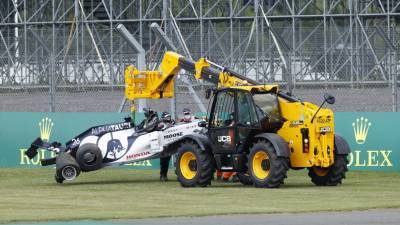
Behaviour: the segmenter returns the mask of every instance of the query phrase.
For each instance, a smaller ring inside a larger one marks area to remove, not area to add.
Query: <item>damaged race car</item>
[[[145,118],[142,122],[135,126],[130,117],[126,118],[124,122],[120,123],[103,125],[92,127],[67,142],[65,146],[58,142],[49,143],[37,138],[25,153],[31,159],[37,155],[39,149],[45,149],[56,153],[55,157],[41,160],[41,166],[56,165],[55,180],[59,183],[73,180],[83,172],[88,172],[100,169],[109,166],[120,165],[168,156],[174,154],[176,149],[176,144],[188,139],[198,143],[205,148],[201,139],[206,138],[203,134],[204,130],[205,121],[201,120],[197,120],[187,123],[176,123],[170,118],[159,118],[158,113],[151,109],[144,109]]]

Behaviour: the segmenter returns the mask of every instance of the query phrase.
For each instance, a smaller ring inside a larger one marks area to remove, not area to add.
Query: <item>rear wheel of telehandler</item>
[[[212,154],[208,152],[201,150],[197,144],[191,141],[187,141],[182,143],[179,147],[178,150],[176,162],[176,173],[179,181],[183,187],[195,187],[197,186],[204,187],[211,184],[211,180],[213,176],[214,171],[214,167]]]
[[[347,165],[348,161],[347,160],[347,155],[335,155],[334,160],[334,164],[328,168],[314,167],[309,168],[308,167],[309,171],[308,175],[310,176],[311,180],[315,185],[320,186],[335,186],[342,183],[342,179],[346,178],[345,177],[345,174],[348,170]]]
[[[270,188],[276,188],[280,186],[283,182],[286,177],[287,170],[289,169],[289,163],[287,158],[282,157],[278,157],[274,148],[272,144],[264,140],[261,140],[254,144],[250,151],[248,162],[249,162],[249,174],[253,182],[255,187]]]

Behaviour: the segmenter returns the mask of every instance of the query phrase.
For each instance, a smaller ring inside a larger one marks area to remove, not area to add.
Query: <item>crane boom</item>
[[[196,62],[181,55],[175,52],[167,51],[164,55],[163,59],[160,65],[160,69],[156,71],[140,71],[133,65],[128,66],[125,71],[125,82],[126,86],[125,91],[125,96],[130,100],[134,101],[135,99],[146,98],[151,98],[155,99],[164,98],[174,98],[174,86],[175,78],[181,69],[193,74],[197,80],[203,80],[215,84],[218,88],[231,87],[239,87],[243,89],[252,89],[256,88],[268,91],[272,90],[276,90],[279,96],[289,101],[298,101],[298,99],[279,91],[277,85],[264,85],[250,78],[244,76],[230,69],[209,61],[205,58],[201,58]]]
[[[200,59],[196,62],[186,58],[181,55],[171,51],[167,51],[165,54],[161,63],[159,71],[140,71],[132,65],[128,66],[125,71],[125,81],[126,85],[125,94],[128,99],[132,100],[140,98],[169,98],[173,97],[175,77],[179,72],[182,69],[190,73],[194,74],[196,79],[210,82],[220,87],[244,86],[249,85],[261,85],[257,81],[239,74],[227,68],[218,65],[203,58]]]

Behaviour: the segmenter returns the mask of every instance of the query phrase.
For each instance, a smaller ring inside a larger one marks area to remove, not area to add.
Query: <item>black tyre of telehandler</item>
[[[275,188],[279,187],[287,176],[287,171],[289,168],[289,162],[288,158],[284,157],[278,157],[278,156],[274,147],[271,143],[265,140],[260,140],[251,147],[248,159],[249,174],[252,180],[255,187],[264,188]]]
[[[210,184],[215,170],[213,160],[212,154],[206,151],[201,150],[199,146],[195,143],[191,141],[185,141],[179,145],[176,159],[175,172],[178,178],[178,180],[183,187],[205,187]]]
[[[236,175],[241,183],[244,185],[253,185],[253,182],[249,174],[247,173],[238,173],[240,172],[236,173]]]
[[[347,155],[336,155],[335,153],[334,159],[334,163],[331,167],[327,168],[314,167],[308,168],[309,172],[308,174],[314,184],[318,186],[335,186],[342,183],[342,181],[345,177],[345,174],[348,170],[347,165],[348,161],[347,159]]]

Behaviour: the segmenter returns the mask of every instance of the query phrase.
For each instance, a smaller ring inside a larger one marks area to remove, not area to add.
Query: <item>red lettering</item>
[[[147,155],[150,155],[150,153],[148,150],[147,152],[136,153],[134,154],[128,155],[127,154],[126,159],[134,159],[143,157]]]

